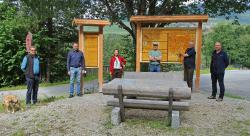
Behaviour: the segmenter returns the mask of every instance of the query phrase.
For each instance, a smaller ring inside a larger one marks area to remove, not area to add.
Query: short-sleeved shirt
[[[155,57],[159,57],[162,56],[161,52],[158,50],[152,50],[149,52],[149,56]],[[150,61],[150,64],[157,65],[161,64],[160,63],[160,61]]]

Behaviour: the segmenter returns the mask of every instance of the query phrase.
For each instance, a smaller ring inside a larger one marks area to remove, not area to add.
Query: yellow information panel
[[[159,47],[157,48],[161,51],[162,55],[162,62],[180,62],[182,61],[180,56],[179,55],[180,53],[184,53],[188,46],[189,41],[191,41],[195,42],[196,40],[196,29],[184,28],[179,28],[175,29],[171,28],[143,28],[142,31],[142,43],[141,62],[147,62],[149,61],[149,57],[148,52],[153,49],[152,43],[155,42],[159,42]]]
[[[98,67],[98,34],[84,34],[84,47],[85,63],[86,67]]]

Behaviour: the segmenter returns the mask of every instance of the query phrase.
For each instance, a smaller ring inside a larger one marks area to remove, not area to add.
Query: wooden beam
[[[139,23],[137,22],[144,23],[155,23],[172,22],[207,22],[208,20],[208,15],[178,15],[176,16],[132,16],[130,19],[131,22],[134,22]]]
[[[198,92],[200,91],[200,73],[201,59],[201,55],[202,39],[202,22],[199,22],[198,24],[197,35],[197,39],[198,37],[197,42],[197,46],[196,50],[197,54],[196,59],[196,74],[195,87],[195,91]]]
[[[142,24],[138,23],[136,25],[136,72],[140,72],[140,50],[142,45],[141,41],[142,41],[141,37],[142,39],[141,34],[141,25]]]
[[[74,19],[72,23],[76,25],[81,25],[96,26],[104,26],[112,24],[108,21],[106,20],[91,19]]]
[[[84,43],[83,45],[84,41],[83,28],[83,26],[80,26],[79,29],[79,37],[78,35],[79,39],[79,42],[78,40],[79,44],[79,48],[83,53],[84,51]],[[81,82],[80,80],[81,84],[80,88],[82,95],[84,92],[84,82],[82,74],[81,75]]]
[[[148,100],[129,99],[128,99],[124,99],[123,101],[125,109],[126,108],[144,109],[159,110],[168,110],[169,108],[169,103],[168,101],[164,101]],[[172,109],[175,110],[181,111],[185,111],[189,110],[189,103],[187,102],[179,102],[175,101],[174,100]],[[119,106],[119,102],[118,99],[112,99],[106,102],[108,106],[113,106],[117,107]]]
[[[103,28],[101,25],[99,28],[99,35],[98,44],[99,42],[98,46],[99,45],[98,49],[99,53],[97,54],[99,54],[98,65],[99,65],[98,70],[98,76],[99,88],[100,92],[102,92],[103,78]]]

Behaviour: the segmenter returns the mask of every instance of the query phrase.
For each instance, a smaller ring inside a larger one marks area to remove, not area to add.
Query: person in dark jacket
[[[67,68],[68,74],[70,77],[70,93],[69,98],[75,97],[74,96],[74,81],[76,78],[77,85],[77,89],[76,87],[77,92],[77,96],[81,96],[84,94],[82,94],[80,89],[81,83],[81,74],[83,74],[85,69],[85,60],[83,52],[79,50],[79,46],[78,43],[74,42],[72,46],[73,46],[73,50],[72,50],[68,53],[67,62]]]
[[[184,53],[180,55],[184,57],[184,81],[186,81],[189,88],[191,88],[192,92],[193,90],[193,77],[195,66],[195,60],[196,52],[194,46],[194,42],[189,42],[189,47],[186,49],[185,53]]]
[[[210,69],[212,82],[212,95],[207,98],[210,99],[216,99],[217,89],[217,80],[219,83],[220,89],[220,93],[218,98],[217,101],[223,101],[224,93],[225,92],[224,81],[225,70],[228,66],[229,64],[229,60],[227,54],[227,53],[222,50],[222,46],[220,42],[216,42],[215,45],[215,49],[213,53],[212,54]]]
[[[36,54],[36,48],[32,46],[31,45],[29,54],[24,57],[22,62],[21,64],[21,68],[25,73],[26,81],[27,85],[26,102],[27,107],[29,108],[31,103],[31,97],[32,95],[32,100],[33,104],[36,104],[37,102],[37,98],[39,82],[39,77],[40,69],[39,58]]]

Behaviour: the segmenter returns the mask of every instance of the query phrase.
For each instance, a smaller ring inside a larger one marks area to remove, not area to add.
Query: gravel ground
[[[32,135],[51,135],[55,136],[60,135],[72,135],[76,136],[83,135],[92,136],[99,135],[120,136],[129,135],[147,136],[158,135],[160,136],[169,135],[173,136],[178,135],[202,135],[206,136],[211,135],[211,136],[218,135],[234,136],[243,135],[250,136],[250,101],[229,98],[225,98],[223,102],[219,103],[214,100],[209,100],[205,97],[209,95],[202,93],[194,93],[190,102],[191,107],[189,111],[181,112],[181,128],[177,129],[171,129],[159,123],[166,119],[167,112],[161,111],[126,109],[126,122],[121,124],[120,126],[110,126],[109,119],[111,108],[106,107],[106,101],[112,97],[104,96],[101,94],[89,94],[82,97],[77,97],[70,99],[65,99],[50,103],[49,105],[33,109],[28,110],[24,112],[18,112],[14,114],[10,114],[0,113],[0,134],[1,136],[17,134]]]

